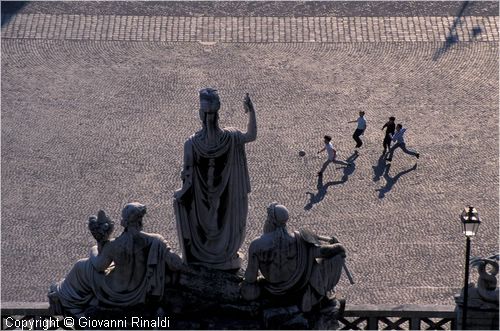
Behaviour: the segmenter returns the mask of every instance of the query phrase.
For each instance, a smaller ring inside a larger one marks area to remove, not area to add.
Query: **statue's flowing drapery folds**
[[[127,308],[158,302],[164,298],[165,288],[173,283],[175,277],[174,273],[182,268],[182,263],[180,257],[170,251],[170,247],[162,236],[143,232],[143,218],[146,213],[146,206],[137,202],[127,203],[122,212],[121,225],[125,228],[119,237],[108,240],[114,224],[103,211],[99,211],[98,217],[91,216],[89,220],[89,228],[99,244],[91,248],[89,258],[79,260],[64,279],[51,285],[48,293],[51,314],[62,314],[69,313],[75,316],[84,316],[89,308],[94,307],[104,306]]]
[[[257,244],[251,244],[249,251],[249,261],[245,276],[245,295],[257,298],[259,291],[257,284],[258,272],[261,267],[265,268],[264,277],[269,276],[270,280],[262,278],[259,285],[272,295],[280,296],[301,292],[302,296],[300,307],[303,311],[310,311],[329,291],[333,290],[340,278],[342,269],[343,257],[339,255],[328,258],[318,258],[317,248],[303,238],[299,232],[294,232],[293,240],[295,249],[290,249],[286,243],[275,237],[271,242],[282,249],[275,248],[272,254],[270,249],[259,249]]]
[[[248,206],[248,194],[250,190],[250,185],[245,150],[245,139],[244,134],[234,128],[225,128],[218,138],[218,143],[209,147],[202,138],[201,131],[191,136],[185,144],[185,149],[184,153],[192,156],[191,174],[191,187],[182,200],[174,199],[174,207],[179,235],[185,261],[191,264],[200,264],[209,266],[216,269],[238,269],[242,263],[238,255],[238,251],[244,239]]]
[[[137,269],[132,258],[128,259],[128,266],[131,271],[129,279],[114,278],[113,267],[101,272],[97,270],[92,257],[78,261],[65,279],[53,285],[51,289],[52,295],[57,295],[63,306],[70,312],[76,315],[81,314],[82,308],[91,305],[93,301],[109,305],[120,307],[127,307],[145,303],[147,296],[162,297],[166,282],[165,277],[168,277],[165,263],[169,249],[162,240],[151,237],[151,242],[147,251],[146,270]],[[127,242],[132,249],[134,248],[133,239],[128,237]],[[121,284],[121,288],[117,289],[117,284]]]
[[[295,302],[303,312],[309,312],[323,300],[329,296],[329,292],[333,291],[340,278],[345,255],[345,250],[335,237],[327,237],[319,236],[307,230],[303,230],[289,233],[286,227],[289,215],[286,207],[275,202],[268,207],[268,217],[265,223],[262,236],[252,241],[249,248],[247,268],[245,272],[245,276],[240,288],[242,297],[250,301],[255,300],[264,293],[280,299]],[[327,241],[329,244],[321,244],[319,240]]]

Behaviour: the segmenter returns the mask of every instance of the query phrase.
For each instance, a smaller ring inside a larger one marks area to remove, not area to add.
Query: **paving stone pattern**
[[[456,17],[280,17],[183,17],[107,15],[79,15],[19,14],[9,21],[2,30],[2,38],[68,39],[83,40],[167,41],[176,42],[186,41],[215,42],[319,42],[327,43],[348,42],[391,42],[444,41],[450,34],[450,27],[455,23]],[[499,41],[499,16],[466,16],[457,20],[456,36],[462,41]],[[475,27],[481,29],[479,34],[473,32]]]
[[[241,103],[247,91],[256,105],[259,130],[257,141],[246,146],[252,186],[246,238],[242,248],[244,260],[250,241],[261,233],[268,203],[275,200],[290,207],[290,228],[307,227],[325,235],[336,234],[349,251],[347,263],[357,283],[351,287],[343,277],[337,289],[352,304],[453,304],[453,296],[462,285],[465,240],[460,231],[458,214],[470,202],[478,208],[483,220],[478,236],[473,241],[472,255],[486,255],[498,249],[498,96],[498,17],[465,17],[459,42],[448,46],[442,41],[453,21],[452,17],[378,18],[362,25],[363,18],[253,18],[221,18],[210,25],[201,18],[176,17],[28,15],[19,15],[2,27],[2,135],[1,164],[2,194],[2,301],[45,301],[49,283],[64,276],[77,259],[85,257],[93,241],[86,227],[87,217],[103,208],[118,222],[121,207],[128,201],[139,200],[149,207],[145,230],[164,234],[175,251],[179,251],[172,207],[172,192],[180,187],[183,141],[199,128],[197,91],[204,86],[218,87],[222,100],[221,125],[245,128],[247,119]],[[328,167],[322,183],[315,175],[326,156],[315,154],[322,146],[322,135],[331,134],[340,159],[354,157],[353,125],[346,122],[355,119],[359,110],[367,112],[368,128],[354,168]],[[397,151],[387,176],[383,176],[380,158],[383,134],[380,128],[391,114],[408,127],[407,146],[422,153],[418,161]],[[462,42],[478,24],[483,32],[471,42]],[[236,24],[232,34],[217,25],[223,21]],[[292,22],[304,29],[310,32],[292,34]],[[217,43],[175,42],[181,41],[228,41]],[[436,22],[428,31],[424,22]],[[339,32],[344,23],[351,32]],[[273,26],[273,35],[265,28]]]
[[[412,17],[417,16],[453,16],[459,13],[463,16],[497,16],[499,11],[498,1],[360,1],[229,1],[193,1],[37,1],[18,3],[2,2],[2,11],[8,14],[14,12],[21,14],[31,13],[54,14],[119,15],[170,16],[213,16],[217,17],[240,16],[271,16],[282,17],[321,16],[352,17],[357,16],[361,17],[402,16]]]

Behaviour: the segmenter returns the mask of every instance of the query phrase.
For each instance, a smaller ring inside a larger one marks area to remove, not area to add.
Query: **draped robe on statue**
[[[148,298],[160,299],[164,293],[165,286],[170,280],[168,265],[172,262],[172,253],[162,237],[157,235],[144,233],[133,237],[126,232],[109,244],[112,250],[113,262],[119,263],[121,272],[117,272],[116,267],[108,258],[102,259],[100,253],[97,257],[94,252],[90,258],[79,260],[74,266],[65,279],[52,285],[49,294],[53,314],[62,314],[66,310],[76,316],[82,316],[87,308],[103,304],[115,307],[128,307],[146,303]],[[97,252],[97,246],[92,249]]]
[[[306,312],[311,310],[313,306],[317,304],[332,291],[340,279],[343,262],[343,258],[340,254],[329,258],[318,258],[318,248],[305,240],[299,232],[294,232],[293,236],[287,235],[285,228],[279,228],[273,232],[265,234],[252,242],[249,249],[248,264],[245,274],[245,280],[243,296],[257,297],[261,287],[274,296],[281,296],[298,294],[300,298],[299,308]],[[258,279],[259,269],[264,278]]]
[[[184,259],[187,263],[204,265],[216,269],[238,269],[241,265],[241,260],[238,255],[238,251],[244,239],[248,206],[248,194],[250,190],[250,183],[244,146],[245,140],[243,133],[233,128],[226,128],[220,136],[216,146],[207,146],[202,139],[201,130],[189,138],[185,145],[185,153],[192,153],[192,182],[191,187],[181,201],[174,200],[174,207],[179,235]]]

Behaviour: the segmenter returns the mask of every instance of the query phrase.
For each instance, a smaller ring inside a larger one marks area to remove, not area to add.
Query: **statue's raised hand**
[[[244,103],[245,113],[248,113],[249,111],[253,112],[254,111],[254,107],[252,102],[249,96],[249,93],[246,93],[245,100],[244,98]]]

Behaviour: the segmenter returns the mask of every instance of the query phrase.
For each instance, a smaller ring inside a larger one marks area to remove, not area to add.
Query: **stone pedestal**
[[[326,298],[310,312],[306,313],[301,312],[297,305],[289,301],[278,302],[266,298],[249,302],[241,298],[239,292],[239,284],[242,280],[241,274],[217,271],[201,267],[182,272],[177,288],[168,289],[162,305],[169,317],[170,327],[174,329],[271,329],[275,330],[282,329],[335,329],[339,326],[337,320],[343,313],[345,302],[334,298]]]
[[[499,311],[492,309],[481,309],[468,307],[467,312],[467,330],[499,330]],[[456,311],[457,315],[457,329],[463,329],[462,324],[462,305],[457,305]]]
[[[489,303],[473,297],[468,303],[467,308],[467,314],[466,329],[471,330],[499,330],[499,306],[493,303]],[[463,329],[462,323],[463,301],[463,295],[455,295],[457,323],[457,329]],[[472,286],[469,287],[469,294],[474,294],[475,288]]]
[[[190,267],[178,274],[178,280],[175,286],[167,288],[162,301],[139,306],[122,308],[98,306],[89,308],[84,312],[83,321],[102,321],[101,324],[89,325],[81,325],[85,329],[174,329],[185,330],[198,329],[261,330],[265,329],[274,330],[296,330],[313,329],[318,330],[337,329],[339,325],[337,319],[343,315],[345,301],[333,297],[325,298],[309,312],[305,313],[300,310],[292,295],[281,298],[265,297],[252,301],[247,301],[241,298],[239,284],[242,280],[241,271],[237,273],[227,272],[200,267]]]

